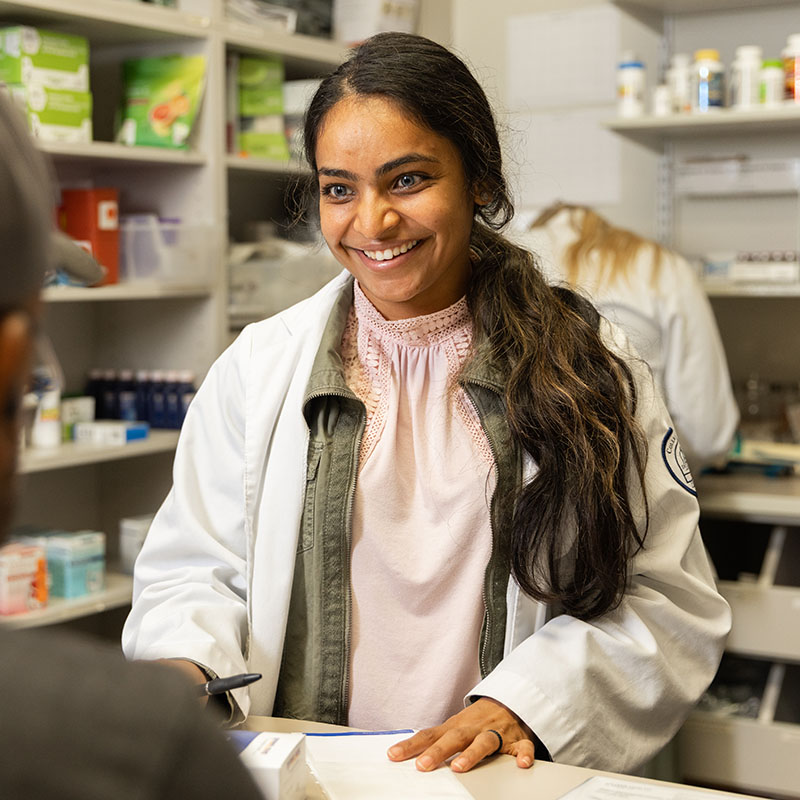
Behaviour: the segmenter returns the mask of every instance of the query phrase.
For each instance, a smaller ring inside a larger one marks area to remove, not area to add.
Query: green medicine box
[[[31,132],[38,140],[50,142],[83,143],[92,142],[92,93],[48,88],[40,85],[17,85],[9,87],[13,98],[26,114]]]
[[[284,69],[281,59],[243,57],[239,59],[237,79],[238,91],[238,112],[241,117],[260,117],[283,114],[283,87]]]
[[[25,86],[36,85],[77,92],[89,92],[89,47],[87,38],[77,35],[48,31],[29,26],[16,26],[0,29],[0,82]]]

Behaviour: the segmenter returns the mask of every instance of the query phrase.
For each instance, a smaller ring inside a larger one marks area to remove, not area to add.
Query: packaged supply
[[[280,161],[286,161],[289,156],[284,127],[283,110],[283,81],[284,73],[283,62],[276,58],[239,57],[237,68],[238,118],[238,140],[236,144],[237,152],[241,155]]]
[[[666,73],[666,82],[670,89],[672,108],[675,113],[687,112],[691,111],[691,75],[692,71],[691,58],[687,53],[677,53],[672,55],[669,67]]]
[[[227,736],[238,751],[242,761],[247,767],[266,800],[302,800],[306,797],[307,767],[305,755],[305,736],[300,733],[279,733],[232,730],[227,732]]]
[[[760,102],[763,106],[770,107],[779,106],[783,104],[785,91],[785,77],[783,61],[775,59],[776,60],[766,60],[763,62],[760,74]]]
[[[718,110],[723,108],[725,95],[724,67],[720,60],[719,53],[716,49],[702,49],[695,52],[691,81],[691,99],[692,111],[704,113]]]
[[[760,102],[760,82],[762,63],[762,47],[755,45],[744,45],[736,48],[735,58],[731,66],[729,85],[729,105],[734,108],[745,109],[751,109],[758,106]]]
[[[644,64],[633,53],[625,52],[622,57],[617,67],[617,110],[620,117],[634,117],[643,115],[645,111],[645,92],[646,80]]]
[[[161,284],[184,285],[201,285],[209,281],[216,253],[212,241],[215,232],[211,226],[198,222],[189,223],[177,218],[166,218],[153,214],[122,215],[120,222],[120,279],[125,282],[153,281]]]
[[[55,597],[73,599],[96,593],[104,589],[105,559],[105,533],[87,530],[73,533],[62,531],[48,531],[29,538],[43,547],[46,557],[50,586],[50,596]]]
[[[30,86],[34,85],[80,93],[89,93],[89,49],[87,39],[82,36],[44,30],[29,26],[13,26],[0,30],[0,82],[12,85]]]
[[[264,0],[225,0],[225,18],[250,26],[255,26],[265,29],[276,30],[289,34],[295,33],[298,19],[298,10],[281,6]]]
[[[12,542],[0,548],[0,614],[6,615],[20,613],[40,608],[47,604],[48,592],[45,550],[41,545]]]
[[[96,404],[95,397],[91,396],[79,396],[61,399],[61,406],[62,441],[66,442],[74,440],[74,427],[77,422],[89,422],[94,420]]]
[[[154,514],[146,514],[137,516],[122,518],[119,524],[120,537],[119,541],[120,555],[120,570],[128,574],[133,574],[135,561],[143,545],[153,519]]]
[[[91,422],[77,422],[74,427],[75,435],[75,441],[95,445],[103,445],[108,446],[123,445],[134,441],[146,439],[149,434],[149,424],[141,421],[135,422],[129,422],[118,420],[96,420]]]
[[[123,65],[123,101],[122,120],[117,139],[126,145],[142,145],[181,149],[188,148],[188,140],[196,119],[205,85],[206,59],[202,56],[173,55],[125,61]]]
[[[34,137],[45,142],[87,143],[92,141],[92,93],[46,87],[39,84],[8,84],[8,91],[27,118],[29,129]]]
[[[419,6],[418,0],[394,0],[390,3],[383,0],[334,0],[332,22],[334,38],[349,45],[360,42],[377,33],[388,31],[415,33],[417,22]]]
[[[781,53],[783,61],[785,85],[784,90],[784,97],[787,101],[796,102],[800,102],[800,33],[790,34],[787,40],[787,44]]]
[[[303,121],[306,109],[320,84],[320,79],[304,79],[302,80],[285,81],[283,85],[284,125],[290,156],[299,160],[303,158],[304,151],[303,134]]]
[[[111,187],[86,189],[64,189],[61,193],[62,202],[58,212],[59,226],[72,238],[85,248],[106,270],[105,276],[100,283],[104,285],[117,283],[119,279],[119,232],[118,189]]]

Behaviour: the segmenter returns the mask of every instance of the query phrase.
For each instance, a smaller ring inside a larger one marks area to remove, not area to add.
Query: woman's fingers
[[[389,758],[397,762],[416,757],[416,767],[422,771],[431,771],[455,755],[451,765],[454,771],[465,772],[487,757],[500,753],[514,756],[520,768],[529,768],[534,762],[534,745],[530,738],[530,733],[506,707],[487,698],[483,698],[436,727],[420,731],[413,736],[391,747],[388,751]]]

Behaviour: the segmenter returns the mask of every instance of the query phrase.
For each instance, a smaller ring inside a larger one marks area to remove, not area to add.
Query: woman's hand
[[[438,726],[420,731],[413,736],[391,747],[388,751],[389,758],[394,761],[403,761],[416,756],[416,768],[422,771],[431,771],[455,754],[461,754],[451,762],[451,768],[457,772],[466,772],[486,757],[498,753],[515,756],[518,768],[529,768],[534,762],[534,746],[530,730],[507,708],[499,702],[483,697]],[[496,733],[502,737],[502,745],[498,751],[500,742]]]

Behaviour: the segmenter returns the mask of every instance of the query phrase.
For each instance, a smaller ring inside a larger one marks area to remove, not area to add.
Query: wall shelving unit
[[[235,157],[225,153],[225,53],[274,54],[284,59],[287,78],[322,76],[344,59],[346,48],[339,43],[269,30],[261,32],[225,20],[223,0],[180,0],[176,9],[112,0],[0,0],[0,25],[25,24],[87,36],[90,46],[90,85],[94,98],[94,141],[87,144],[42,143],[39,148],[50,157],[59,186],[114,185],[120,189],[120,212],[150,210],[205,226],[211,235],[209,274],[177,285],[149,281],[94,288],[52,287],[45,290],[45,326],[65,371],[67,392],[80,392],[89,368],[192,369],[199,381],[228,342],[226,252],[227,240],[244,222],[280,214],[286,183],[304,172],[300,164],[279,164]],[[116,537],[120,517],[153,512],[168,491],[177,432],[154,430],[148,440],[112,448],[68,444],[51,451],[23,451],[20,461],[21,496],[16,522],[72,529],[87,528],[106,531],[110,571],[105,592],[79,601],[52,601],[47,608],[1,621],[12,627],[56,624],[129,604],[132,580],[112,570],[119,549]],[[177,151],[148,147],[128,147],[114,142],[114,115],[121,96],[120,67],[125,58],[174,53],[203,54],[208,65],[204,97],[188,151]]]
[[[718,586],[732,607],[733,626],[724,657],[757,666],[765,678],[757,688],[759,706],[756,718],[710,711],[694,711],[678,736],[678,776],[687,782],[788,798],[800,797],[800,768],[797,757],[800,740],[800,476],[770,478],[754,474],[702,476],[698,481],[702,532],[718,572]],[[713,251],[762,250],[800,250],[800,200],[796,187],[771,191],[681,192],[676,189],[676,166],[686,160],[708,158],[795,158],[799,157],[800,104],[773,108],[610,120],[607,127],[660,157],[658,232],[664,242],[690,257]],[[704,283],[720,326],[734,380],[739,382],[755,371],[772,380],[800,380],[800,361],[796,339],[800,284],[708,282]],[[756,43],[764,47],[765,58],[777,57],[788,35],[797,29],[800,3],[786,0],[634,0],[615,3],[622,9],[649,20],[663,35],[663,55],[709,47],[719,48],[723,62],[730,65],[737,45]],[[651,87],[661,77],[655,64],[647,73]],[[723,668],[716,681],[726,680]]]

